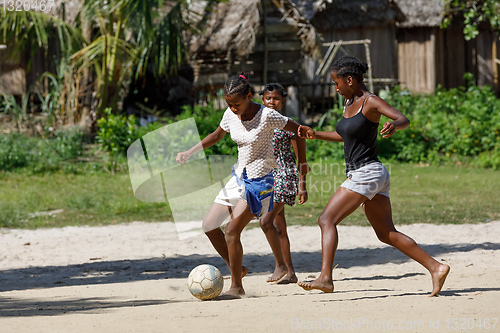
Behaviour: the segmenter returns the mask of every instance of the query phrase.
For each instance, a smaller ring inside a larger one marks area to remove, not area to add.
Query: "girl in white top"
[[[183,165],[191,155],[201,150],[212,146],[218,142],[229,132],[233,141],[238,144],[238,162],[233,171],[233,176],[226,186],[219,194],[203,221],[203,229],[214,247],[230,268],[232,280],[231,286],[225,295],[240,297],[245,294],[242,284],[242,278],[249,270],[242,266],[243,251],[240,236],[245,226],[255,217],[272,210],[272,194],[273,180],[272,169],[277,167],[272,148],[272,139],[275,128],[283,129],[297,134],[299,124],[275,111],[253,102],[252,97],[251,87],[247,80],[247,75],[243,73],[229,78],[224,87],[224,96],[229,108],[225,112],[218,128],[189,150],[178,154],[177,161]],[[224,232],[219,228],[228,215],[232,215]],[[279,236],[275,228],[271,235],[279,243]]]

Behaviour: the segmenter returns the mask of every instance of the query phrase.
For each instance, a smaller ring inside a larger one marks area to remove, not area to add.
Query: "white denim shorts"
[[[244,185],[239,185],[236,179],[236,175],[233,175],[216,197],[214,201],[216,203],[231,207],[235,207],[238,201],[241,199],[247,202],[247,199]],[[262,200],[262,212],[260,216],[261,217],[267,212],[271,203],[271,196]]]
[[[352,171],[349,171],[347,175],[348,179],[340,186],[348,189],[363,195],[370,200],[377,194],[380,194],[389,197],[390,183],[390,177],[388,172],[384,165],[380,162],[374,162]]]

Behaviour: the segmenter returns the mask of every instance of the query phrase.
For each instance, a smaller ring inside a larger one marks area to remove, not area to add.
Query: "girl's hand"
[[[308,126],[300,125],[298,131],[299,137],[307,139],[316,139],[316,135],[314,130]]]
[[[185,152],[181,152],[177,154],[176,161],[177,162],[183,165],[185,164],[190,157],[191,156],[186,150]]]
[[[308,198],[308,194],[307,190],[299,189],[298,194],[299,204],[303,204],[303,203],[307,202]]]
[[[396,130],[396,126],[391,122],[386,122],[383,127],[380,133],[382,136],[383,134],[383,138],[388,138],[394,134]]]

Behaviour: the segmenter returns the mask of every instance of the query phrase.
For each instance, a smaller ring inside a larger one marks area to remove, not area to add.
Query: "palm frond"
[[[117,54],[121,54],[124,59],[128,58],[132,62],[137,59],[137,51],[132,44],[120,38],[107,34],[99,37],[90,44],[76,52],[72,55],[70,59],[76,62],[79,62],[80,67],[88,67],[100,59],[104,59],[109,55],[110,49],[110,45],[117,45]]]
[[[0,42],[10,45],[9,50],[15,54],[21,54],[30,49],[33,53],[37,48],[42,48],[47,52],[59,48],[63,54],[70,54],[82,47],[85,43],[80,30],[55,17],[40,12],[30,11],[6,11],[0,13]]]
[[[136,78],[143,74],[149,62],[151,62],[153,69],[153,73],[158,76],[171,74],[176,72],[185,59],[187,48],[184,38],[185,32],[194,28],[187,19],[187,15],[188,9],[182,1],[179,1],[155,26],[153,30],[146,36],[148,43],[144,45],[143,50],[140,54],[140,59],[136,68]]]

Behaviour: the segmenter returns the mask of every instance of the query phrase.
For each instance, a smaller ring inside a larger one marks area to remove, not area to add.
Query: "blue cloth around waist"
[[[270,196],[270,202],[268,212],[273,209],[274,193],[274,179],[272,171],[263,177],[250,179],[248,177],[245,168],[243,171],[241,178],[236,175],[233,169],[231,174],[236,176],[236,180],[239,186],[244,185],[248,204],[251,212],[257,216],[260,216],[262,209],[262,201]]]

